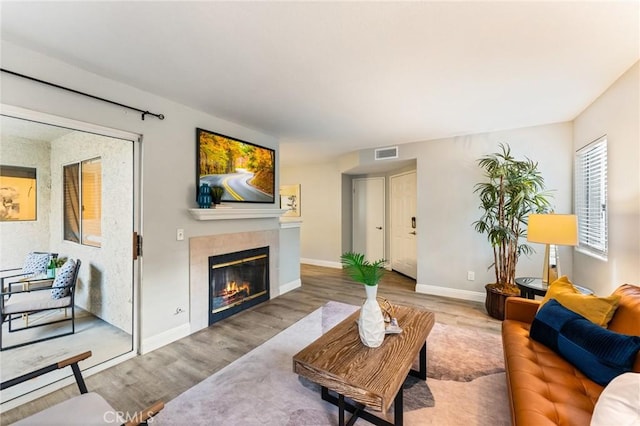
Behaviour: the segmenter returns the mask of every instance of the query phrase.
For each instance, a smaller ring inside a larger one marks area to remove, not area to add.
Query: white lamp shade
[[[577,219],[577,215],[563,214],[530,214],[528,220],[527,241],[537,243],[557,245],[575,246],[578,242]]]

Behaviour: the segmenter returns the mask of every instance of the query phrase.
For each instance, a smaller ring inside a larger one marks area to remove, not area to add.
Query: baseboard
[[[343,265],[339,262],[335,262],[331,261],[321,260],[305,258],[301,258],[299,263],[306,264],[317,266],[328,267],[337,269],[341,269]]]
[[[296,288],[301,287],[301,279],[299,278],[297,279],[292,281],[288,283],[284,284],[279,287],[280,293],[279,291],[279,295],[282,295]]]
[[[455,289],[444,287],[421,284],[416,284],[416,293],[428,294],[433,295],[453,298],[472,301],[481,302],[485,301],[486,294],[478,292],[466,290]]]
[[[141,341],[140,348],[140,353],[143,354],[147,353],[173,342],[191,334],[191,328],[189,323],[187,323],[174,328],[148,338]]]

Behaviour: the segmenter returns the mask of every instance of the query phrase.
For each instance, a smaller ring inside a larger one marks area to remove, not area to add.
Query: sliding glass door
[[[14,115],[3,108],[1,119],[0,172],[18,167],[36,171],[33,193],[14,187],[2,188],[3,208],[18,211],[27,208],[28,203],[35,202],[36,214],[29,220],[12,220],[6,216],[0,219],[0,268],[21,267],[27,254],[34,251],[56,253],[60,265],[68,258],[82,261],[74,294],[74,334],[34,343],[30,342],[59,333],[62,327],[71,327],[70,322],[48,325],[54,320],[72,315],[71,310],[48,311],[12,318],[12,329],[29,326],[26,330],[9,332],[8,321],[2,323],[2,346],[24,345],[1,351],[0,372],[2,381],[88,350],[94,354],[81,365],[84,370],[97,371],[135,354],[137,350],[137,305],[138,261],[134,259],[132,235],[140,230],[139,187],[139,136],[109,129],[102,129],[65,119],[19,110]],[[32,392],[64,377],[60,375],[41,381],[33,380],[2,392],[2,411],[26,401]]]

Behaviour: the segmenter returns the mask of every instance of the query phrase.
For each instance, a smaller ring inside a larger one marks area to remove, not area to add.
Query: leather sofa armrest
[[[528,299],[517,297],[507,297],[505,304],[505,320],[514,320],[530,324],[532,323],[541,301]]]

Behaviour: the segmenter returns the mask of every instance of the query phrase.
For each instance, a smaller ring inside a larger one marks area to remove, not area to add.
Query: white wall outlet
[[[181,241],[184,240],[184,229],[177,229],[176,236],[177,241]]]
[[[467,280],[472,281],[476,280],[475,279],[475,272],[473,271],[468,271],[467,274]]]

